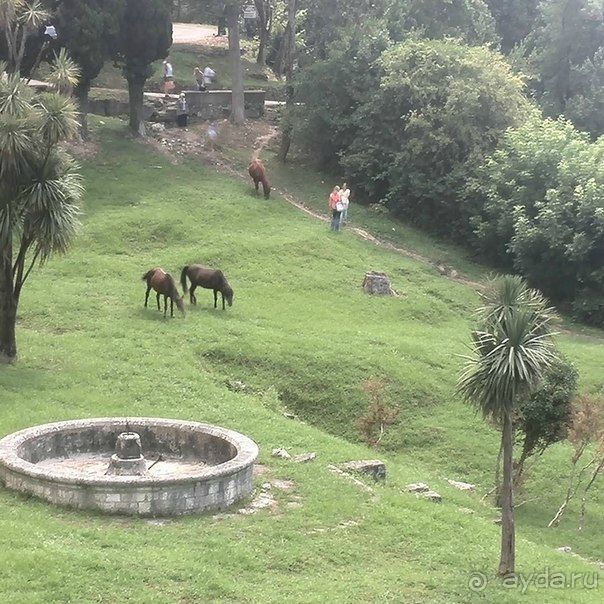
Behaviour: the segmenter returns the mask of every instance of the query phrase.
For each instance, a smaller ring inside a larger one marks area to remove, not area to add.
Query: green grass
[[[150,415],[212,422],[247,433],[258,443],[269,477],[292,478],[302,507],[289,507],[293,494],[280,493],[277,513],[183,518],[159,525],[140,520],[73,512],[0,490],[0,602],[360,602],[599,602],[598,591],[529,588],[527,595],[505,587],[493,577],[498,558],[499,528],[493,522],[495,511],[480,503],[480,496],[489,489],[499,436],[454,395],[454,385],[478,297],[470,287],[438,277],[433,268],[379,248],[346,232],[332,236],[324,224],[300,213],[277,197],[268,202],[253,196],[248,184],[217,174],[193,161],[177,166],[123,137],[115,121],[105,120],[100,154],[84,166],[87,191],[83,230],[69,254],[36,271],[23,293],[18,329],[21,360],[15,367],[0,368],[0,435],[46,421],[112,415]],[[569,447],[558,444],[543,457],[522,498],[531,500],[518,509],[518,571],[596,572],[597,566],[554,549],[566,544],[585,557],[600,558],[604,519],[601,487],[589,502],[586,531],[576,532],[577,508],[573,506],[557,531],[544,528],[563,496],[563,481],[568,472]],[[188,308],[187,317],[164,320],[156,310],[143,308],[144,288],[140,276],[157,264],[174,273],[192,261],[222,268],[235,290],[234,306],[226,311],[212,309],[211,292],[198,293],[198,308]],[[358,387],[370,375],[387,379],[389,401],[401,409],[397,424],[386,434],[383,450],[377,453],[359,444],[355,421],[368,405]],[[564,334],[559,345],[580,368],[583,389],[602,392],[604,348],[595,340]],[[387,461],[389,476],[386,485],[376,486],[375,498],[329,472],[328,464],[378,455]],[[365,296],[359,287],[366,269],[386,270],[402,297],[382,299]],[[403,492],[405,483],[424,481],[444,495],[442,505],[426,502]],[[317,461],[302,466],[270,457],[271,449],[282,445],[294,452],[317,451]],[[489,577],[488,589],[476,595],[467,588],[471,570],[485,571]],[[445,477],[478,483],[478,494],[466,494],[449,487]],[[252,394],[230,392],[225,383],[236,378],[247,384]],[[284,418],[285,408],[296,413],[301,420]]]

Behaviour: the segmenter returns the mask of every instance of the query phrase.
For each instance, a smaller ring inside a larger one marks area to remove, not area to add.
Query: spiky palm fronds
[[[485,415],[499,420],[507,413],[512,412],[519,395],[531,390],[538,384],[544,372],[556,358],[552,326],[557,317],[540,293],[530,289],[521,278],[513,276],[506,276],[492,282],[484,297],[485,305],[478,310],[479,326],[472,334],[472,353],[466,357],[467,363],[458,382],[458,391]]]
[[[39,96],[34,103],[34,107],[37,113],[39,134],[46,145],[53,145],[61,140],[65,140],[70,138],[76,134],[78,129],[77,112],[75,105],[69,98],[55,93],[46,93]]]
[[[60,95],[70,96],[78,82],[81,76],[81,69],[77,64],[68,54],[65,48],[61,48],[58,54],[55,54],[52,64],[52,72],[47,78],[49,82],[53,84]]]

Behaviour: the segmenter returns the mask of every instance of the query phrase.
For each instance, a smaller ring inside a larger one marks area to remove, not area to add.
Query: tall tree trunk
[[[282,124],[282,134],[280,148],[278,156],[281,162],[285,162],[290,148],[293,129],[292,116],[294,101],[293,74],[295,58],[296,16],[297,4],[297,0],[288,0],[288,21],[286,33],[284,56],[285,57],[284,66],[286,81],[286,106],[285,117]]]
[[[272,25],[272,8],[270,0],[255,0],[255,4],[258,17],[259,41],[259,47],[256,60],[257,64],[264,66],[266,62],[266,52]]]
[[[129,123],[130,129],[135,135],[144,137],[146,135],[143,117],[143,103],[144,97],[143,93],[145,80],[140,78],[129,78],[128,81],[130,118]]]
[[[14,294],[13,283],[14,277],[13,273],[12,244],[10,240],[5,244],[0,247],[0,363],[14,363],[17,359],[17,351],[15,330],[17,311],[17,301]]]
[[[231,65],[232,91],[231,110],[231,120],[234,124],[239,125],[243,124],[245,120],[244,93],[242,65],[241,60],[241,52],[238,15],[239,17],[239,3],[227,4],[227,22],[228,30],[229,50]]]
[[[87,121],[89,105],[89,93],[91,82],[87,80],[84,80],[79,83],[74,90],[74,93],[77,99],[79,108],[80,135],[83,141],[89,140],[88,119]]]
[[[515,537],[514,514],[513,471],[513,433],[512,418],[510,414],[506,412],[503,423],[502,439],[503,451],[503,473],[502,496],[502,519],[501,552],[498,574],[500,576],[507,576],[513,574],[515,570]]]

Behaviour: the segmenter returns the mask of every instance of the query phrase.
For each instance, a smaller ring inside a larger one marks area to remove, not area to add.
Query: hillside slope
[[[259,443],[264,473],[256,482],[290,478],[293,490],[272,489],[277,506],[251,515],[225,514],[163,522],[114,518],[62,510],[0,490],[0,600],[4,602],[113,602],[272,601],[515,602],[523,599],[522,589],[504,588],[493,576],[498,557],[499,529],[493,522],[497,512],[480,503],[480,494],[488,489],[498,445],[497,434],[452,394],[477,295],[468,286],[441,278],[430,266],[394,254],[346,233],[331,235],[325,226],[275,198],[268,202],[252,196],[250,187],[191,161],[177,166],[136,143],[123,140],[115,125],[103,127],[101,151],[84,165],[88,189],[83,228],[73,251],[36,272],[24,293],[19,320],[20,364],[0,370],[0,434],[51,420],[112,415],[153,415],[211,422],[242,431]],[[568,449],[559,445],[541,461],[519,513],[518,566],[519,572],[597,573],[598,565],[554,550],[566,544],[586,557],[600,558],[604,508],[600,489],[588,506],[587,531],[576,533],[573,509],[557,532],[543,529],[562,496]],[[198,293],[198,305],[183,318],[164,320],[156,310],[143,308],[142,273],[157,264],[176,274],[185,263],[200,262],[222,268],[235,290],[234,306],[226,311],[212,309],[210,292]],[[359,444],[355,422],[368,404],[359,387],[371,375],[387,380],[389,401],[401,409],[398,423],[387,432],[380,456],[388,462],[389,480],[369,493],[330,472],[328,464],[377,455]],[[560,346],[578,364],[586,389],[602,390],[604,350],[598,342],[564,335]],[[359,285],[367,268],[388,271],[401,297],[380,300],[363,295]],[[527,589],[542,602],[600,602],[596,589]],[[317,461],[303,466],[270,457],[270,450],[283,445],[293,452],[317,451]],[[406,483],[424,481],[444,495],[440,505],[404,493]],[[478,494],[465,494],[448,486],[446,477],[479,483]],[[475,593],[468,588],[471,571],[486,572],[489,585]],[[287,419],[282,412],[287,408],[301,419]]]

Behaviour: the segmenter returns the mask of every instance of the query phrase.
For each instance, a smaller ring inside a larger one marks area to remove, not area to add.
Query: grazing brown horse
[[[266,176],[266,171],[263,163],[258,157],[253,157],[250,162],[248,169],[250,175],[254,182],[256,193],[259,191],[259,183],[262,183],[265,200],[268,199],[270,194],[271,188]]]
[[[222,271],[209,268],[195,264],[183,267],[181,274],[181,282],[185,295],[188,291],[187,284],[187,276],[191,282],[190,297],[191,304],[196,304],[195,288],[199,286],[208,289],[212,289],[214,294],[214,308],[217,308],[217,295],[219,291],[222,296],[222,308],[225,309],[225,299],[229,306],[232,306],[233,298],[233,290],[228,283]]]
[[[156,297],[158,310],[160,310],[160,295],[164,295],[164,317],[166,317],[167,307],[167,299],[170,298],[170,304],[171,316],[174,316],[173,310],[174,302],[182,313],[185,314],[184,302],[177,289],[176,283],[171,275],[167,273],[161,268],[156,267],[150,270],[142,276],[142,280],[147,281],[147,290],[145,296],[145,302],[144,306],[147,307],[150,290],[154,289],[157,293]]]

